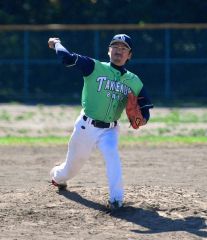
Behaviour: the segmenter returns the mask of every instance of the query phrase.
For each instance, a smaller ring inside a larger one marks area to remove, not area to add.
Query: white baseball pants
[[[68,145],[68,150],[66,160],[60,165],[53,168],[51,172],[51,176],[58,184],[65,182],[70,179],[77,175],[77,174],[85,162],[89,157],[91,153],[95,146],[100,150],[104,158],[106,165],[106,169],[109,186],[109,199],[112,203],[115,200],[119,201],[123,201],[123,196],[122,173],[120,158],[118,152],[118,126],[109,128],[100,128],[94,127],[91,123],[92,119],[88,117],[86,121],[83,120],[83,114],[82,112],[78,118],[77,118],[71,138]]]

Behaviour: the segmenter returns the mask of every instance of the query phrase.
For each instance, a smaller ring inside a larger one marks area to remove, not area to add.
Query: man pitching
[[[127,34],[118,34],[113,37],[109,45],[108,54],[111,62],[101,62],[97,60],[68,51],[62,46],[59,38],[51,37],[48,41],[49,47],[56,50],[57,55],[65,66],[70,67],[76,66],[81,72],[84,80],[84,84],[82,92],[82,110],[74,125],[74,129],[69,142],[67,155],[65,161],[61,164],[53,168],[50,173],[52,184],[60,188],[67,187],[66,182],[75,176],[89,157],[95,146],[99,149],[102,154],[106,164],[107,175],[109,187],[109,205],[111,209],[116,209],[122,207],[123,203],[124,194],[122,178],[122,171],[120,159],[118,151],[118,143],[119,125],[118,121],[122,113],[126,106],[129,94],[132,94],[137,97],[141,112],[141,116],[142,122],[138,121],[137,128],[142,125],[146,124],[150,117],[149,109],[153,107],[148,97],[141,81],[138,76],[126,69],[125,65],[132,55],[132,40]]]

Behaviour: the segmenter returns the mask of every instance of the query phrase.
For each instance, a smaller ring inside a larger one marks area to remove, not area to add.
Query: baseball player
[[[124,192],[122,178],[122,171],[119,153],[118,152],[118,143],[119,125],[118,121],[122,113],[126,106],[129,93],[133,93],[137,97],[140,107],[142,118],[142,122],[138,127],[146,124],[150,117],[149,109],[153,107],[141,81],[138,76],[126,69],[125,65],[132,55],[132,40],[127,34],[118,34],[113,37],[109,45],[108,54],[111,62],[101,62],[95,59],[77,54],[67,50],[61,43],[60,39],[55,37],[49,38],[48,43],[49,47],[55,50],[58,57],[66,67],[77,67],[81,72],[84,80],[84,84],[82,92],[82,110],[75,123],[74,129],[69,142],[67,155],[65,161],[61,164],[53,168],[50,173],[52,184],[60,189],[67,187],[66,182],[75,176],[89,157],[94,148],[97,147],[102,154],[106,164],[106,169],[109,187],[109,207],[112,209],[117,209],[123,206]]]

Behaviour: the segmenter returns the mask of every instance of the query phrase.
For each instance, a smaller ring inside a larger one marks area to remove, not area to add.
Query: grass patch
[[[188,144],[203,143],[207,143],[207,138],[203,136],[121,136],[120,139],[120,144],[123,145],[130,144],[147,143],[152,144],[173,143],[183,143]],[[52,144],[56,145],[61,144],[67,144],[69,139],[68,137],[57,137],[53,136],[47,137],[14,137],[10,136],[8,137],[0,137],[0,145],[20,145],[18,144],[27,145],[47,145]]]
[[[67,143],[68,139],[68,137],[57,137],[53,136],[47,137],[14,137],[10,136],[8,137],[0,137],[0,145],[8,145],[15,144],[13,145],[24,144],[32,145],[39,144],[63,144]]]
[[[202,114],[198,114],[195,112],[185,112],[181,110],[183,109],[171,109],[169,113],[164,115],[162,115],[158,113],[155,116],[151,115],[150,122],[151,123],[161,123],[170,124],[189,123],[207,123],[207,113],[205,112]],[[122,114],[120,121],[123,123],[129,122],[128,121],[126,114]],[[153,111],[154,110],[150,111],[153,112]]]
[[[20,114],[16,116],[14,120],[17,121],[22,121],[32,119],[35,114],[35,112],[26,112],[21,114]]]
[[[5,110],[2,110],[0,113],[0,121],[2,121],[9,122],[11,119],[11,114]]]
[[[207,138],[203,136],[140,136],[142,137],[134,136],[122,136],[120,140],[122,141],[120,142],[124,144],[131,143],[149,143],[153,144],[170,143],[183,143],[187,144],[198,143],[207,143]]]
[[[171,124],[178,123],[206,123],[207,121],[207,114],[205,113],[204,113],[201,115],[200,116],[194,113],[186,112],[182,112],[182,110],[180,110],[174,109],[176,110],[171,110],[171,112],[164,116],[160,116],[158,115],[154,117],[151,117],[150,122],[159,123],[167,123],[165,124],[173,123]]]

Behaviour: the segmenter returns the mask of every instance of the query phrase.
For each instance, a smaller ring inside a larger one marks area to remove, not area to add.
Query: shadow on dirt
[[[185,231],[189,233],[194,234],[201,237],[207,237],[207,232],[200,230],[206,228],[205,219],[199,217],[191,216],[181,219],[172,219],[165,217],[161,216],[154,210],[149,210],[135,207],[131,206],[125,206],[118,210],[112,212],[105,206],[82,197],[77,193],[66,190],[64,191],[59,191],[59,194],[62,195],[68,199],[83,205],[89,208],[100,211],[104,213],[108,214],[112,217],[124,220],[141,226],[146,228],[147,230],[143,231],[137,230],[132,230],[133,232],[141,234],[149,234],[166,232],[181,231]]]

